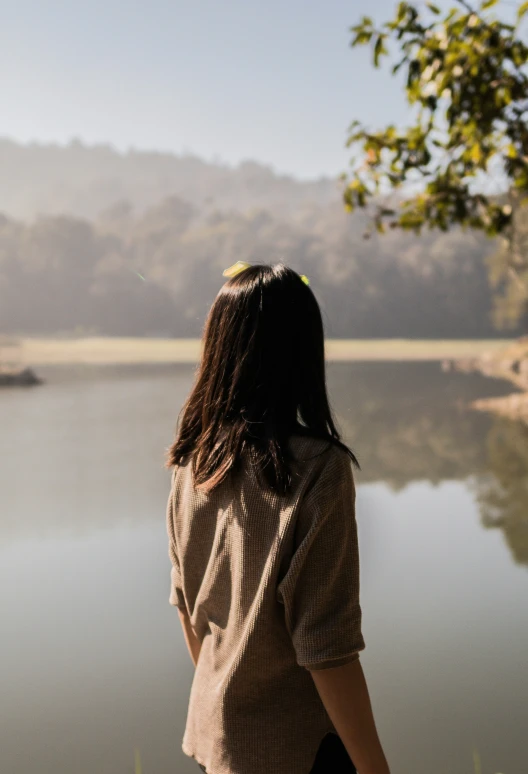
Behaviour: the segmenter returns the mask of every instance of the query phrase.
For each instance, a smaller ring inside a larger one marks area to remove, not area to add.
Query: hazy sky
[[[344,146],[347,126],[355,116],[376,125],[405,118],[403,96],[387,70],[373,72],[367,50],[351,51],[349,27],[365,13],[385,18],[395,5],[394,0],[211,0],[52,0],[0,0],[2,24],[0,31],[0,135],[26,142],[31,140],[65,142],[76,136],[87,142],[108,142],[120,149],[137,148],[194,152],[203,157],[233,163],[250,157],[273,165],[277,170],[307,177],[344,171],[348,156]]]

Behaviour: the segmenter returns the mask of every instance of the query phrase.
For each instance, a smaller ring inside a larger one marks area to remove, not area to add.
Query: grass
[[[200,341],[196,339],[86,337],[82,338],[10,338],[0,342],[0,362],[22,366],[92,364],[90,365],[115,364],[196,363],[200,355]],[[486,352],[500,349],[511,344],[511,340],[417,340],[389,339],[365,340],[329,339],[326,344],[327,360],[332,361],[439,361],[459,358],[476,357]]]

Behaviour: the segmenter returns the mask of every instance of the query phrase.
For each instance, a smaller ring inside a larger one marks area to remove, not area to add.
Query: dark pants
[[[333,733],[328,733],[322,741],[317,752],[315,760],[309,774],[357,774],[357,771],[348,754],[339,736]],[[199,764],[202,771],[206,772],[205,767]]]
[[[321,742],[313,765],[310,774],[357,774],[357,771],[349,756],[343,743],[338,735],[333,733],[328,733]]]

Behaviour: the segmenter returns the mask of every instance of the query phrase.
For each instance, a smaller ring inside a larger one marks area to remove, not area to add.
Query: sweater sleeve
[[[181,574],[176,542],[174,524],[175,503],[174,474],[173,476],[171,490],[168,500],[166,514],[166,521],[169,544],[169,556],[171,563],[170,579],[171,577],[169,601],[170,604],[183,610],[187,609],[183,591]]]
[[[336,667],[358,658],[365,645],[361,629],[361,611],[359,595],[359,558],[357,528],[355,516],[355,490],[350,461],[346,453],[335,447],[325,457],[324,465],[311,489],[299,506],[296,528],[295,550],[288,569],[278,588],[278,600],[284,604],[286,624],[295,650],[298,664],[310,670]]]

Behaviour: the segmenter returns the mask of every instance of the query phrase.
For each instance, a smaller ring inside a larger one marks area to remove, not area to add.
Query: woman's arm
[[[359,658],[340,667],[320,669],[310,672],[323,703],[343,743],[359,774],[391,774],[377,733],[367,686]]]
[[[187,611],[179,607],[178,606],[178,611],[184,634],[185,639],[189,652],[191,658],[195,667],[196,667],[200,652],[201,644],[192,628],[190,618]]]

